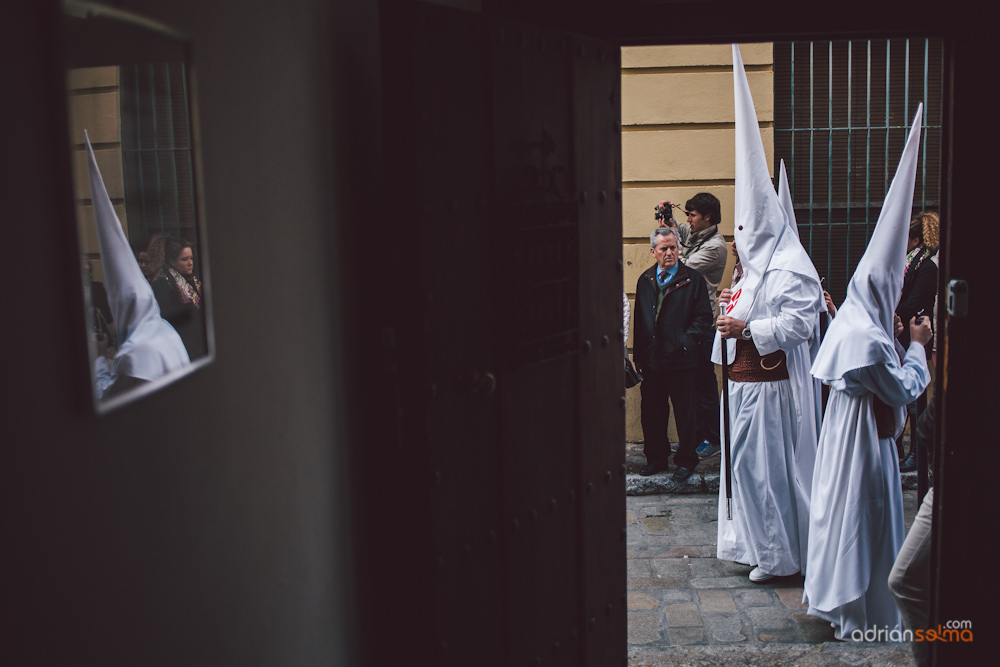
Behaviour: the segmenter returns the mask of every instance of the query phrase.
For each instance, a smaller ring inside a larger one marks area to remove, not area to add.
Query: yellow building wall
[[[734,107],[731,45],[726,44],[623,47],[622,56],[623,287],[634,307],[636,283],[641,273],[653,264],[648,236],[657,226],[652,210],[661,199],[668,199],[680,205],[699,192],[709,191],[720,199],[722,216],[720,230],[730,244],[733,236],[735,164]],[[771,43],[740,45],[769,163],[773,167],[773,48]],[[638,387],[627,390],[626,441],[643,441],[639,411],[640,391]],[[729,286],[733,262],[731,255],[720,289]],[[630,322],[628,346],[631,355],[633,328]],[[671,416],[670,438],[678,441]]]
[[[128,229],[125,215],[123,163],[122,159],[120,121],[120,80],[118,67],[97,67],[70,70],[67,75],[68,109],[74,195],[82,254],[91,260],[94,281],[103,282],[103,273],[94,223],[84,141],[84,130],[87,131],[103,181],[127,237]]]

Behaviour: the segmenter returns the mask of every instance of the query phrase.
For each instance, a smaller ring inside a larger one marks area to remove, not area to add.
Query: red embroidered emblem
[[[735,306],[741,294],[742,289],[738,289],[736,293],[732,295],[731,299],[727,305],[725,311],[727,315]]]

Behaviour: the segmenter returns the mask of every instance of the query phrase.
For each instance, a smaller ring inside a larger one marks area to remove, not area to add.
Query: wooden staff
[[[723,385],[723,414],[724,448],[726,465],[725,469],[726,497],[727,520],[732,520],[732,487],[731,446],[729,400],[728,369],[728,346],[726,337],[720,335]],[[720,304],[720,315],[724,315],[722,303]]]

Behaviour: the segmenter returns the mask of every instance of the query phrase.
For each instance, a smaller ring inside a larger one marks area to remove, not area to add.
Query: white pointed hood
[[[795,233],[789,233],[790,223],[786,221],[786,213],[779,200],[769,174],[767,159],[752,98],[738,45],[733,43],[735,118],[735,241],[744,273],[742,280],[733,289],[733,297],[724,313],[741,321],[752,321],[757,308],[756,298],[767,271],[784,270],[798,274],[807,280],[813,281],[820,291],[818,274]],[[721,364],[720,337],[717,333],[713,354],[713,362]],[[735,356],[735,340],[729,339],[730,352],[727,358],[731,364]]]
[[[128,243],[102,180],[91,144],[84,131],[92,204],[106,287],[119,347],[111,366],[113,375],[125,375],[144,380],[151,381],[191,363],[179,335],[172,326],[162,318],[150,285],[143,275]]]
[[[828,382],[842,378],[848,371],[881,363],[898,363],[893,334],[894,313],[901,294],[909,225],[911,214],[922,119],[922,102],[918,108],[895,175],[886,197],[870,242],[849,283],[845,302],[841,305],[823,341],[812,368],[815,377]]]
[[[787,225],[793,235],[795,240],[801,242],[787,175],[783,159],[781,159],[779,164],[778,187],[777,196],[781,207],[785,215]],[[819,312],[826,312],[825,301],[822,294],[822,284],[818,282],[818,306]],[[817,318],[817,329],[819,321]]]
[[[777,194],[780,205],[786,216],[786,222],[797,239],[801,240],[799,233],[789,186],[784,162],[781,158],[779,165],[779,170],[778,189]]]

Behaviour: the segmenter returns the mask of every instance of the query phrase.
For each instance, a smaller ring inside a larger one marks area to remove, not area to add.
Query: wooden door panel
[[[409,123],[412,149],[399,173],[407,196],[390,207],[402,225],[415,221],[414,253],[402,247],[401,263],[414,269],[421,290],[415,293],[402,285],[397,298],[420,302],[419,327],[421,333],[424,370],[417,390],[427,392],[425,415],[427,468],[413,472],[429,482],[433,591],[431,650],[441,665],[466,665],[473,655],[483,665],[505,665],[503,594],[506,584],[503,563],[503,525],[499,471],[501,452],[496,395],[490,395],[483,379],[495,364],[492,340],[492,278],[488,271],[488,254],[483,252],[490,178],[490,131],[482,116],[489,102],[482,20],[477,15],[429,9],[414,12],[399,42],[413,45],[404,58],[409,77],[397,91],[388,92],[388,103],[399,105],[395,123]]]
[[[575,357],[566,356],[559,359],[522,368],[507,374],[503,381],[502,413],[504,452],[504,506],[510,528],[507,543],[507,567],[509,584],[506,594],[510,616],[511,664],[533,664],[535,657],[544,659],[543,664],[575,665],[579,664],[580,555],[578,551],[579,521],[575,428],[565,415],[576,413],[576,399],[573,384],[562,379],[575,377]],[[539,401],[539,388],[548,388],[549,397]]]
[[[501,376],[505,512],[526,527],[510,537],[508,549],[508,577],[522,585],[509,587],[511,664],[581,664],[582,555],[580,551],[578,379],[579,333],[579,216],[572,155],[571,89],[569,83],[571,37],[529,27],[497,22],[494,26],[492,69],[494,115],[496,228],[509,230],[498,247],[505,249],[503,311],[509,314],[507,334],[498,342],[504,369]]]
[[[584,352],[579,358],[581,430],[579,442],[581,481],[584,492],[581,541],[584,546],[583,576],[586,583],[584,606],[587,629],[583,663],[597,667],[625,664],[625,651],[620,639],[627,634],[625,526],[624,403],[624,332],[622,328],[621,198],[620,79],[620,50],[616,47],[577,36],[574,41],[572,78],[575,173],[581,191],[579,221],[580,255],[582,263],[579,280],[581,315],[580,335]]]
[[[585,112],[592,91],[613,95],[617,85],[617,48],[605,47],[605,66],[592,70],[597,44],[566,35],[417,3],[391,2],[383,6],[388,171],[393,179],[387,243],[395,244],[396,220],[404,234],[402,253],[389,256],[386,268],[404,266],[400,277],[384,276],[379,282],[395,309],[401,361],[399,436],[405,451],[407,437],[426,463],[411,471],[414,507],[427,507],[409,534],[425,534],[430,557],[417,559],[431,583],[428,600],[412,600],[422,644],[405,655],[430,657],[439,664],[516,665],[618,664],[625,656],[625,609],[616,602],[624,596],[624,486],[614,462],[623,463],[624,413],[618,403],[621,393],[620,200],[616,198],[620,156],[617,101]],[[600,623],[587,624],[600,611]],[[588,82],[591,72],[603,82]]]

